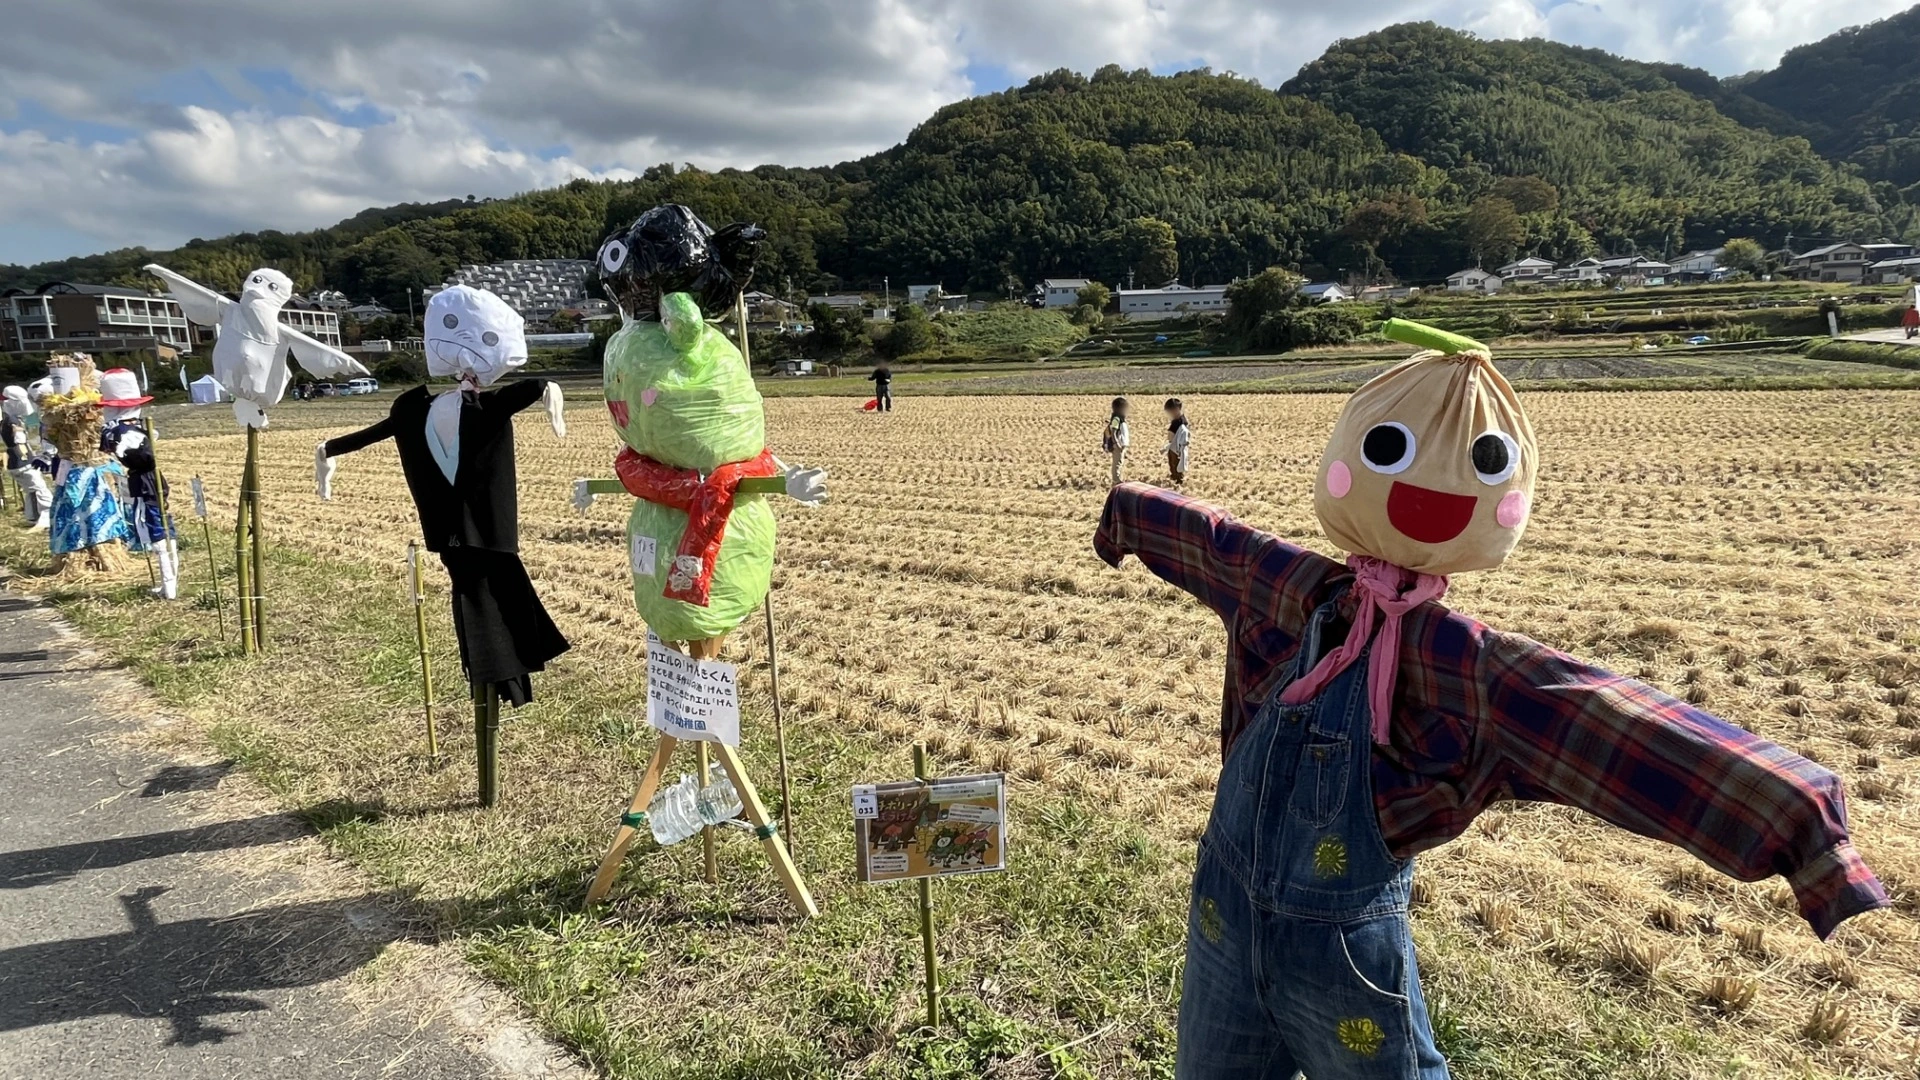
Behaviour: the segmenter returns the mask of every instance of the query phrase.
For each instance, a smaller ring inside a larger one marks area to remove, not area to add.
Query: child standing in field
[[[1188,468],[1189,460],[1190,426],[1184,412],[1183,405],[1179,398],[1169,398],[1163,407],[1169,419],[1168,440],[1165,447],[1171,483],[1176,486],[1183,484]]]
[[[1129,402],[1123,397],[1116,397],[1111,403],[1111,414],[1105,428],[1103,439],[1103,449],[1110,454],[1111,462],[1111,483],[1117,485],[1123,482],[1123,473],[1127,448],[1130,442],[1130,431],[1127,420]]]

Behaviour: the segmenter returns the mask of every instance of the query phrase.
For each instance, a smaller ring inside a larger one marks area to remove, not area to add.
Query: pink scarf
[[[1371,556],[1351,555],[1347,561],[1355,575],[1356,607],[1346,640],[1335,650],[1325,655],[1313,670],[1287,687],[1279,697],[1282,704],[1297,705],[1312,699],[1360,656],[1372,636],[1377,612],[1382,615],[1379,636],[1369,660],[1368,689],[1373,741],[1383,744],[1388,742],[1400,648],[1402,617],[1422,603],[1443,597],[1448,587],[1447,577],[1410,571]]]

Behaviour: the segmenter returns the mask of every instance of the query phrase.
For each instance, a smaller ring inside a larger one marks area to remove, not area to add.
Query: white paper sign
[[[873,819],[878,817],[878,801],[876,789],[873,785],[854,785],[852,789],[852,800],[853,818],[858,819]]]
[[[200,476],[196,475],[191,478],[191,483],[194,511],[197,517],[204,519],[208,517],[208,509],[206,503],[204,482]]]
[[[655,538],[636,534],[631,537],[630,552],[631,571],[634,575],[651,577],[656,575],[657,542]]]
[[[684,740],[716,742],[738,747],[740,723],[736,666],[725,662],[695,659],[669,647],[649,630],[647,648],[647,715],[649,724],[661,732]]]

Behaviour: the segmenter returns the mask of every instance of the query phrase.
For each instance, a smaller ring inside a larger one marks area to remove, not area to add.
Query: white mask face
[[[456,285],[433,295],[428,304],[424,328],[427,368],[432,376],[469,379],[483,386],[491,384],[508,371],[528,362],[523,318],[493,292]]]
[[[132,420],[140,417],[143,406],[109,406],[103,408],[103,417],[106,423],[116,423],[126,420]]]
[[[17,421],[27,419],[35,410],[25,388],[17,386],[8,386],[4,392],[4,403],[0,408],[6,416]]]

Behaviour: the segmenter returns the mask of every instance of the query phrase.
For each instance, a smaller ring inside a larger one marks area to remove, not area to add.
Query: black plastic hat
[[[602,291],[630,317],[645,318],[655,314],[661,295],[678,291],[692,295],[706,316],[714,319],[729,313],[750,280],[765,231],[756,225],[735,223],[715,232],[688,207],[667,203],[644,212],[629,228],[604,240],[595,263]]]

